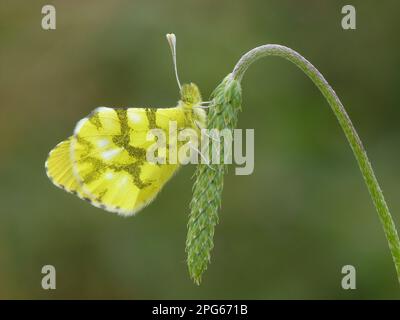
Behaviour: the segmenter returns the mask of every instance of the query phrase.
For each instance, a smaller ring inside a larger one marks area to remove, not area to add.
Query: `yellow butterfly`
[[[72,136],[58,144],[49,154],[45,165],[47,174],[50,179],[55,185],[88,201],[94,206],[123,215],[132,215],[152,201],[178,168],[180,164],[162,164],[150,163],[146,158],[146,151],[157,139],[149,140],[148,135],[149,130],[157,128],[169,132],[170,121],[175,121],[178,130],[189,128],[200,130],[205,127],[206,115],[198,87],[194,83],[180,85],[177,73],[175,44],[177,40],[173,34],[168,34],[167,38],[171,48],[176,76],[181,95],[177,107],[169,108],[112,108],[102,107],[98,108],[77,123]],[[163,151],[168,154],[168,144]]]

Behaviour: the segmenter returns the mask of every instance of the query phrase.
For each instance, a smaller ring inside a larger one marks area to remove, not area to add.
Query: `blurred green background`
[[[98,106],[175,106],[178,95],[165,33],[175,32],[178,40],[178,62],[181,80],[196,82],[206,98],[244,52],[258,45],[272,43],[287,45],[303,54],[322,72],[341,98],[366,147],[396,222],[400,226],[399,170],[400,152],[399,103],[400,67],[398,34],[400,3],[394,1],[349,1],[357,10],[357,29],[346,31],[341,28],[341,9],[348,1],[209,1],[2,1],[0,5],[0,201],[0,298],[44,299],[61,298],[181,299],[200,298],[309,299],[399,298],[400,290],[383,231],[355,161],[335,118],[318,90],[295,66],[279,58],[268,58],[251,67],[243,80],[243,112],[240,116],[240,128],[255,128],[255,172],[249,176],[227,176],[219,225],[216,230],[212,261],[200,287],[193,284],[187,273],[184,248],[194,166],[186,166],[172,179],[153,203],[135,217],[123,218],[100,210],[54,187],[46,177],[44,163],[50,149],[71,134],[76,122]],[[57,30],[48,32],[41,29],[41,7],[46,4],[54,4],[57,11]],[[57,272],[57,290],[47,291],[41,289],[41,267],[46,264],[55,265]],[[341,267],[347,264],[355,265],[357,272],[357,290],[344,291],[341,287]]]

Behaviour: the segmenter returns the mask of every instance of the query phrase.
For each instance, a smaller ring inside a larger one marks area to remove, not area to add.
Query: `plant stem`
[[[334,91],[319,71],[313,65],[297,52],[291,49],[280,45],[270,44],[257,47],[244,54],[236,65],[232,73],[233,79],[240,81],[248,67],[257,60],[265,56],[277,56],[282,57],[292,62],[304,72],[314,83],[319,89],[329,104],[337,118],[343,130],[357,160],[360,169],[372,199],[377,211],[386,236],[396,269],[399,282],[400,282],[400,242],[395,225],[371,165],[361,141],[352,123],[341,102]]]

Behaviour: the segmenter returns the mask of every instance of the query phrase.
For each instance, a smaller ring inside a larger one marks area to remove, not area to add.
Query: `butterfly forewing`
[[[147,108],[114,109],[102,107],[96,109],[87,117],[78,122],[74,131],[74,136],[62,143],[63,157],[57,151],[58,146],[51,152],[48,160],[49,176],[55,184],[59,184],[63,181],[68,181],[68,191],[77,192],[82,198],[86,198],[94,205],[109,211],[127,215],[134,213],[154,199],[156,195],[178,168],[178,164],[158,164],[148,162],[146,158],[146,149],[156,141],[149,139],[147,135],[150,129],[161,129],[168,133],[170,120],[176,121],[178,129],[185,126],[185,117],[182,108],[151,109]]]

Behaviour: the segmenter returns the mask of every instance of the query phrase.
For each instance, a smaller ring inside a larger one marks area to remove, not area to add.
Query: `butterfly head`
[[[191,84],[183,84],[181,88],[181,101],[186,105],[192,106],[200,104],[202,100],[200,92],[198,88],[194,83],[189,83]]]
[[[193,83],[185,84],[181,85],[178,75],[176,59],[176,36],[173,34],[167,34],[166,37],[168,42],[170,46],[172,57],[175,74],[177,83],[180,90],[181,98],[181,102],[186,106],[192,107],[201,103],[201,95],[199,90],[197,86]]]
[[[200,129],[205,127],[206,119],[206,112],[201,108],[202,100],[200,92],[197,86],[193,83],[185,84],[181,85],[178,75],[176,60],[176,36],[173,34],[167,34],[166,37],[168,42],[170,46],[173,62],[174,69],[177,83],[180,91],[181,98],[178,105],[183,108],[190,124],[193,124],[194,128]]]

